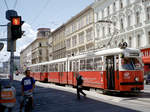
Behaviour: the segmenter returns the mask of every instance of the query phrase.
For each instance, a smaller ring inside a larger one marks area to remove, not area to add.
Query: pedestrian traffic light
[[[22,37],[23,34],[21,26],[23,25],[24,21],[21,20],[21,16],[12,16],[11,19],[11,34],[12,40],[17,40],[17,39]]]

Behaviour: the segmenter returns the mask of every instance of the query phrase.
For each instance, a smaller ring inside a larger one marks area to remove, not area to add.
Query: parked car
[[[147,74],[146,80],[146,84],[149,84],[150,82],[150,73],[148,76]]]

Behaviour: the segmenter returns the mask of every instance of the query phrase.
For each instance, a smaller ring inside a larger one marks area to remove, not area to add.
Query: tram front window
[[[139,70],[143,67],[142,66],[138,59],[134,58],[125,58],[121,59],[121,64],[123,69],[126,70]]]

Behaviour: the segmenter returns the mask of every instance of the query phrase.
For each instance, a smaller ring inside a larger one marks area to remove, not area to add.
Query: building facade
[[[31,61],[32,59],[32,64],[34,64],[43,62],[48,61],[48,39],[50,35],[50,33],[51,33],[49,28],[39,28],[38,31],[36,40],[35,40],[31,43],[32,51],[30,52],[32,52],[31,56],[32,54],[32,58]]]
[[[94,11],[92,7],[91,6],[91,5],[89,6],[73,17],[68,21],[66,22],[65,27],[66,46],[66,56],[77,55],[82,52],[88,51],[89,50],[94,49],[95,46],[93,45],[95,44],[94,37]]]
[[[20,53],[20,66],[22,71],[23,71],[27,68],[25,67],[32,65],[30,64],[34,64],[44,62],[49,60],[48,57],[49,59],[48,54],[48,39],[50,36],[51,32],[49,28],[40,28],[38,29],[37,38],[23,50]]]
[[[26,68],[26,67],[31,65],[32,63],[31,58],[32,60],[32,51],[31,53],[32,49],[31,45],[28,45],[27,47],[20,52],[20,66],[22,73]]]
[[[127,42],[129,47],[132,47],[140,49],[147,47],[150,47],[150,1],[148,0],[97,0],[93,5],[95,16],[95,38],[97,38],[96,44],[97,42],[97,48],[108,47],[117,47],[120,42]],[[101,21],[110,21],[113,23],[103,22],[98,22]],[[112,39],[110,43],[109,45],[110,38],[111,39]]]
[[[53,42],[52,33],[51,33],[48,39],[48,55],[49,61],[53,60]]]
[[[56,30],[52,32],[52,46],[53,54],[52,52],[53,60],[63,58],[66,56],[66,52],[65,39],[65,25],[61,25],[61,26],[56,29]]]

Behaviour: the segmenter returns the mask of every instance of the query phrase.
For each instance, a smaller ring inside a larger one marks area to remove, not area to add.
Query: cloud
[[[28,46],[32,41],[36,39],[36,35],[37,31],[34,31],[31,26],[32,25],[30,25],[26,23],[24,23],[22,27],[22,30],[25,31],[24,36],[20,39],[17,40],[16,52],[15,55],[20,55],[21,50],[22,50]]]

